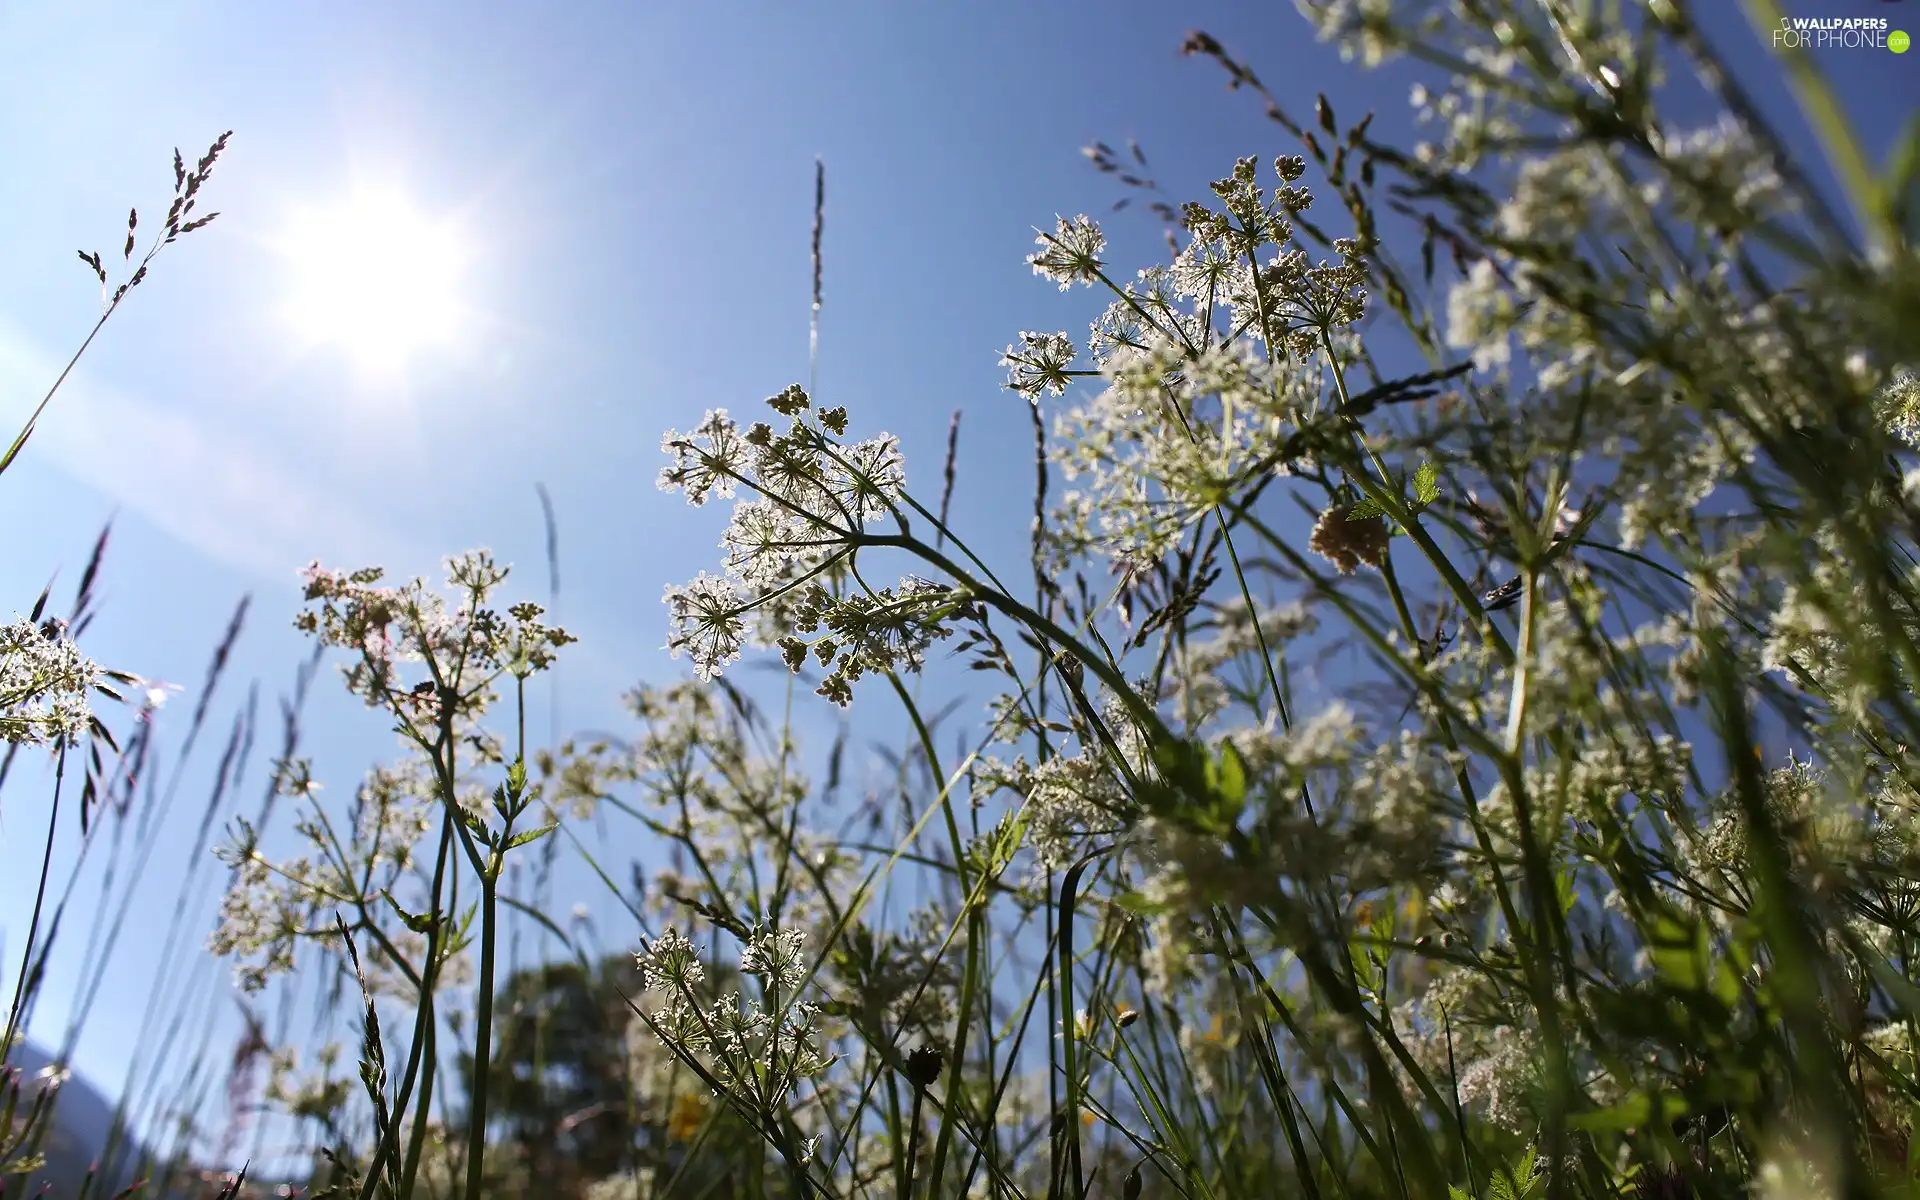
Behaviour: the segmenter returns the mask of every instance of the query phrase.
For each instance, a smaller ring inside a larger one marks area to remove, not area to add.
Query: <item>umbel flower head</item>
[[[24,618],[0,628],[0,740],[11,745],[35,746],[82,735],[91,720],[87,691],[99,686],[103,671],[83,654],[67,634],[64,622],[51,618],[42,624]]]
[[[1027,259],[1035,274],[1058,282],[1061,291],[1066,291],[1076,282],[1091,285],[1099,281],[1103,263],[1099,256],[1105,245],[1104,235],[1096,223],[1083,214],[1070,221],[1058,217],[1056,233],[1050,235],[1040,230],[1036,242],[1042,249]]]
[[[1354,507],[1350,505],[1334,505],[1320,515],[1311,533],[1308,549],[1335,564],[1342,575],[1350,575],[1362,564],[1378,569],[1386,556],[1390,534],[1382,516],[1375,515],[1354,520],[1347,519]]]

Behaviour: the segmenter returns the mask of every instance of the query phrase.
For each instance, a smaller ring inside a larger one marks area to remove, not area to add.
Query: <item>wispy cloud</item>
[[[46,461],[212,559],[268,582],[285,583],[308,561],[405,564],[425,561],[413,547],[352,503],[353,490],[328,479],[322,467],[222,420],[226,413],[199,413],[134,394],[85,371],[83,363],[62,387],[25,452]],[[0,393],[12,398],[3,411],[8,441],[64,363],[30,341],[16,326],[0,319]]]

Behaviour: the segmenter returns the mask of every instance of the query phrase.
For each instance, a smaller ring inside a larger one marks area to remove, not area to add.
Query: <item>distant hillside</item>
[[[43,1147],[48,1162],[18,1193],[24,1195],[39,1195],[43,1185],[50,1185],[49,1200],[76,1197],[90,1167],[106,1147],[112,1129],[115,1106],[98,1089],[79,1075],[73,1075],[62,1085],[55,1109],[54,1124]],[[32,1077],[53,1062],[50,1054],[29,1042],[16,1047],[8,1063],[21,1069],[28,1078],[27,1090],[30,1095],[35,1088]],[[104,1199],[132,1182],[131,1172],[122,1168],[116,1181],[96,1180],[90,1195]],[[19,1180],[9,1180],[7,1194],[13,1194]],[[134,1153],[123,1152],[123,1160],[132,1160]]]

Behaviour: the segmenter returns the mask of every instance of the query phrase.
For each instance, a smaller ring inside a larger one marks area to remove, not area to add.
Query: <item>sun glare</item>
[[[285,246],[294,274],[287,314],[299,336],[310,344],[337,346],[364,368],[386,371],[402,367],[417,351],[450,342],[459,326],[458,275],[464,256],[461,241],[447,223],[429,220],[392,192],[359,191],[335,209],[301,215]]]

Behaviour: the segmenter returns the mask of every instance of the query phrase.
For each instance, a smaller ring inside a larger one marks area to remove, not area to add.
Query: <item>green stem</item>
[[[1086,668],[1110,688],[1136,721],[1157,738],[1171,738],[1171,734],[1161,719],[1137,694],[1118,671],[1056,623],[1002,592],[982,584],[937,551],[909,535],[880,535],[858,534],[848,540],[854,546],[886,546],[905,550],[947,573],[976,598],[1022,622],[1055,643],[1070,649]]]
[[[480,975],[476,1004],[474,1058],[471,1089],[465,1195],[467,1200],[479,1200],[482,1188],[488,1106],[488,1089],[495,961],[498,856],[493,864],[496,870],[482,877],[482,929]]]
[[[451,858],[454,814],[450,809],[444,809],[442,833],[428,909],[430,923],[426,938],[427,957],[416,1015],[414,1044],[410,1052],[410,1073],[416,1057],[421,1071],[421,1089],[402,1174],[403,1193],[410,1196],[423,1148],[437,1063],[437,1020],[434,1010],[434,998],[439,975],[440,934],[446,917],[441,910],[441,899]],[[397,1100],[396,1109],[404,1106],[406,1097],[404,1087]],[[370,1200],[370,1190],[360,1200]]]

